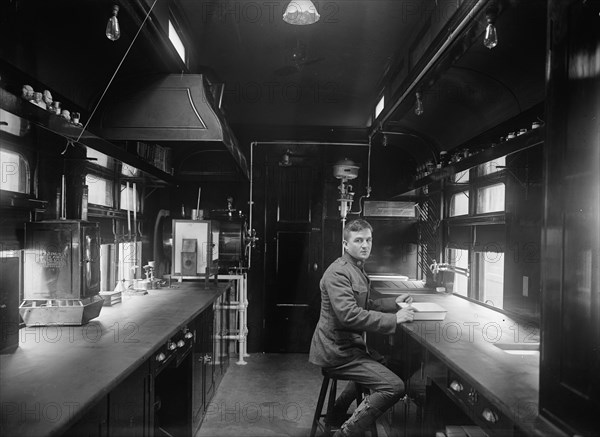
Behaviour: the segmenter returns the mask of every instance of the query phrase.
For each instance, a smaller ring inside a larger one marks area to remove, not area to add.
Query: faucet
[[[470,273],[468,268],[459,267],[448,263],[439,263],[435,260],[429,267],[433,274],[436,275],[441,271],[448,271],[460,274],[469,277]]]

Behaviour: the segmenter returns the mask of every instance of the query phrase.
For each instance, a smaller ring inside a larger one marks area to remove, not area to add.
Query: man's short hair
[[[365,220],[361,219],[356,219],[348,222],[345,226],[343,232],[343,236],[344,240],[348,240],[350,236],[350,232],[358,232],[368,228],[373,233],[373,229],[369,222]]]

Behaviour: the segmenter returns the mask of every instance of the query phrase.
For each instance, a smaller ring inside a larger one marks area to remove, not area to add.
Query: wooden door
[[[303,353],[308,352],[313,331],[318,319],[320,304],[318,284],[322,271],[321,260],[322,192],[320,167],[317,160],[308,158],[289,166],[280,166],[275,159],[271,165],[267,162],[265,170],[265,251],[264,255],[265,281],[265,350],[272,352],[292,352]]]
[[[600,75],[598,71],[600,31],[597,20],[600,13],[600,1],[581,2],[552,0],[549,4],[549,72],[547,110],[547,129],[545,153],[546,187],[543,242],[542,291],[543,296],[540,395],[540,412],[572,433],[592,436],[598,433],[598,412],[600,408],[600,293],[600,133],[598,126],[600,115]]]

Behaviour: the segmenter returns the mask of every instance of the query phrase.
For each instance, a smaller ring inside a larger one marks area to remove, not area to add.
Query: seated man
[[[350,418],[343,423],[333,437],[361,436],[381,414],[399,400],[404,394],[404,382],[383,364],[380,356],[368,349],[362,335],[364,331],[385,334],[394,334],[397,324],[413,320],[413,310],[409,307],[398,311],[398,302],[411,302],[413,298],[406,294],[393,298],[370,300],[370,282],[364,270],[365,260],[369,257],[372,246],[372,226],[363,219],[348,222],[343,231],[344,254],[329,266],[320,281],[321,297],[320,317],[311,342],[309,361],[325,369],[331,376],[340,377],[350,381],[335,402],[334,417],[345,418],[348,407],[356,397],[356,382],[372,391],[356,409]]]

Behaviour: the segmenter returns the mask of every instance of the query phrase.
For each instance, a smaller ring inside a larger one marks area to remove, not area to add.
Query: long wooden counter
[[[82,326],[53,326],[21,328],[19,347],[14,353],[0,356],[0,436],[36,436],[60,434],[141,365],[176,332],[194,319],[225,291],[227,283],[211,284],[209,289],[204,289],[204,283],[183,282],[166,289],[150,290],[146,296],[124,296],[121,303],[111,307],[103,307],[99,317]]]
[[[486,431],[492,431],[491,435],[505,435],[504,431],[494,434],[494,427],[506,418],[514,425],[515,433],[530,436],[564,435],[547,421],[539,416],[538,410],[540,353],[534,349],[540,339],[538,330],[532,326],[519,323],[503,314],[454,295],[436,294],[413,294],[415,302],[436,302],[447,310],[444,321],[418,321],[400,325],[405,332],[435,357],[435,361],[443,365],[442,376],[437,382],[447,386],[441,388],[457,403],[464,403],[463,407],[476,423],[482,423],[490,426]],[[486,403],[499,411],[497,421],[488,423],[477,408],[483,409]],[[465,386],[463,393],[453,391],[449,386],[454,376]],[[439,369],[433,369],[431,378],[439,377]],[[477,392],[469,394],[466,389]]]

